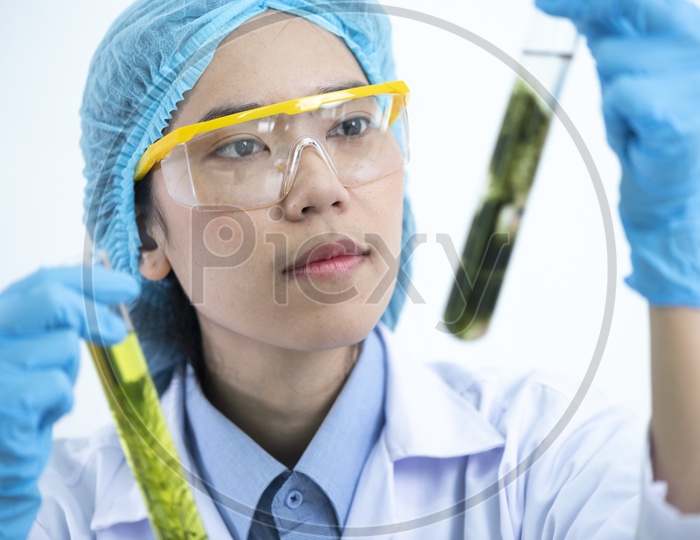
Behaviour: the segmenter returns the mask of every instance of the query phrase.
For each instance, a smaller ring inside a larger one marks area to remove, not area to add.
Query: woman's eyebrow
[[[200,118],[199,123],[239,113],[245,111],[257,108],[264,106],[257,103],[234,103],[228,105],[218,106],[213,108]]]
[[[245,103],[239,102],[236,102],[225,105],[215,107],[208,111],[205,115],[200,118],[199,123],[235,114],[264,106],[260,103],[250,102]],[[349,89],[366,85],[368,83],[361,81],[353,80],[338,84],[318,87],[309,95],[322,94]]]
[[[327,86],[318,87],[314,93],[315,94],[321,94],[344,90],[368,85],[367,81],[351,80],[342,83],[333,85]]]

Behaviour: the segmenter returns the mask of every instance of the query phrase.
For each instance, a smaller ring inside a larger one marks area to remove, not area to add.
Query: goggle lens
[[[355,187],[384,177],[402,168],[408,161],[408,131],[405,96],[398,94],[380,94],[325,104],[315,110],[293,115],[281,114],[244,122],[203,133],[175,147],[161,163],[163,175],[170,195],[181,204],[201,210],[219,210],[234,207],[238,209],[253,209],[272,205],[282,200],[290,190],[303,150],[304,141],[315,141],[314,145],[345,187]]]

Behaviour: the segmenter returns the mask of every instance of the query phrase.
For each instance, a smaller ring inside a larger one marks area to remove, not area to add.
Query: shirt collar
[[[383,341],[375,329],[364,341],[361,353],[342,390],[294,470],[306,475],[321,487],[331,501],[341,527],[345,522],[363,466],[381,431],[384,421],[385,354]],[[194,458],[208,484],[213,499],[219,503],[224,520],[238,532],[242,538],[247,538],[251,520],[261,495],[272,480],[287,469],[212,406],[203,394],[190,369],[188,369],[185,400],[186,418],[197,420],[186,424]]]
[[[385,347],[377,329],[364,340],[359,357],[341,392],[294,470],[307,475],[321,487],[334,505],[340,526],[344,526],[358,481],[367,458],[379,438],[384,422],[384,403],[386,372]]]
[[[220,512],[229,529],[233,526],[242,538],[247,538],[248,530],[260,496],[270,482],[287,469],[264,450],[211,404],[204,395],[191,369],[188,365],[185,382],[185,436],[191,448],[193,459],[201,472],[210,494],[219,507]]]

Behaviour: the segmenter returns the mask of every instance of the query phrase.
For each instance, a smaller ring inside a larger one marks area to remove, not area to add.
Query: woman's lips
[[[327,242],[317,245],[305,252],[296,259],[295,263],[286,269],[284,273],[293,275],[297,277],[329,278],[339,277],[350,274],[356,268],[364,262],[364,258],[368,255],[368,251],[359,247],[350,240],[338,240],[340,241]]]

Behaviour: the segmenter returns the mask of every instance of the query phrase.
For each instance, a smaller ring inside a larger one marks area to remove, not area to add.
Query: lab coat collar
[[[447,458],[470,455],[490,450],[505,444],[505,439],[477,409],[428,366],[414,359],[410,353],[404,349],[387,329],[379,327],[387,349],[387,388],[385,408],[386,423],[384,433],[384,443],[390,459],[394,462],[403,458],[414,457]]]
[[[424,363],[413,359],[388,330],[380,328],[387,352],[387,383],[385,407],[386,423],[380,439],[369,456],[357,487],[343,537],[350,539],[359,535],[368,540],[386,540],[402,529],[406,519],[415,519],[410,510],[414,502],[406,477],[401,480],[399,490],[396,476],[399,470],[394,463],[406,458],[417,458],[421,460],[420,468],[429,472],[432,460],[437,472],[446,458],[460,458],[503,447],[506,441],[482,413],[438,374]],[[451,381],[456,387],[469,386],[469,374],[463,370],[463,381]],[[413,485],[418,490],[426,486]]]

